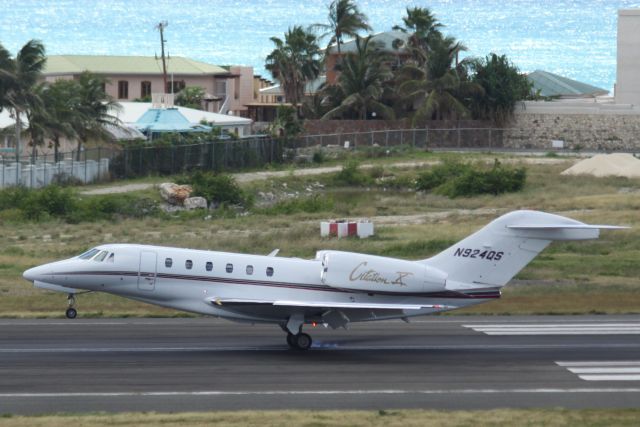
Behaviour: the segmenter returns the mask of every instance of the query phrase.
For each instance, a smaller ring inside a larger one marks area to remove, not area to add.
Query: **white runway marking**
[[[529,393],[533,394],[556,393],[636,393],[640,392],[640,388],[619,388],[526,388],[504,389],[455,389],[403,390],[397,389],[375,390],[304,390],[248,391],[162,391],[132,392],[97,392],[75,393],[0,393],[0,398],[98,398],[121,397],[164,397],[187,396],[277,396],[284,395],[288,396],[303,395],[395,395],[402,394],[409,395],[413,394],[432,395],[481,394],[488,394]]]
[[[565,361],[561,362],[556,362],[556,364],[565,368],[570,372],[575,374],[581,379],[587,381],[640,381],[640,361],[578,361],[572,362]]]
[[[640,334],[640,323],[565,323],[543,324],[474,324],[462,325],[463,327],[472,329],[475,331],[484,333],[488,335],[636,335]]]

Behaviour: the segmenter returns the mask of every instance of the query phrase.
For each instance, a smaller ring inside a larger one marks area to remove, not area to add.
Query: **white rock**
[[[201,209],[207,209],[208,205],[207,206],[207,201],[205,198],[201,197],[189,197],[191,198],[186,198],[183,203],[184,207],[188,210]]]

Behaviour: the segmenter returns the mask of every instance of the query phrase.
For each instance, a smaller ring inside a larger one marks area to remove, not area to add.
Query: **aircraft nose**
[[[27,280],[32,282],[38,280],[43,273],[43,269],[42,266],[37,266],[39,267],[34,267],[23,272],[23,278]]]

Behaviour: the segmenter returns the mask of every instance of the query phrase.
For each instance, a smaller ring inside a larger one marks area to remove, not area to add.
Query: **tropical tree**
[[[202,103],[205,96],[205,93],[203,88],[199,86],[188,86],[181,90],[176,96],[175,103],[180,106],[196,109],[202,109]]]
[[[511,63],[505,55],[491,54],[484,58],[474,60],[470,62],[470,68],[473,73],[471,80],[481,86],[484,90],[482,95],[473,97],[471,109],[477,118],[491,120],[500,127],[512,117],[516,102],[530,97],[532,92],[532,84],[525,75],[519,72],[518,68]]]
[[[412,102],[416,108],[412,121],[414,125],[420,121],[432,119],[453,119],[464,118],[470,116],[470,111],[463,101],[473,95],[481,94],[483,90],[481,86],[464,78],[464,66],[452,67],[459,52],[467,49],[452,37],[439,36],[434,38],[430,43],[430,52],[427,61],[422,68],[408,63],[401,72],[408,77],[400,84],[398,90],[401,95]]]
[[[32,108],[37,108],[41,102],[34,89],[42,74],[46,61],[44,44],[37,40],[30,40],[20,50],[14,59],[10,54],[0,43],[0,108],[7,107],[15,118],[16,159],[19,159],[21,147],[22,119],[23,115]]]
[[[120,126],[120,121],[110,112],[119,110],[121,107],[113,98],[106,94],[104,89],[106,82],[106,78],[87,72],[83,72],[78,79],[77,96],[75,99],[73,107],[77,113],[71,123],[73,129],[77,135],[77,151],[76,156],[79,161],[82,146],[90,139],[103,140],[111,140],[112,136],[106,129],[110,126]]]
[[[276,37],[270,38],[276,47],[266,58],[266,69],[272,73],[273,77],[279,81],[283,89],[287,102],[291,102],[297,109],[304,96],[306,83],[318,77],[320,70],[320,50],[318,46],[316,37],[313,33],[305,31],[301,26],[295,26],[287,31],[283,40]]]
[[[403,26],[394,26],[393,29],[409,34],[407,42],[407,48],[411,54],[412,58],[416,61],[419,66],[423,66],[426,62],[429,54],[432,49],[432,45],[437,39],[442,38],[442,34],[440,30],[443,26],[431,12],[428,8],[414,7],[405,9],[407,14],[403,19]]]
[[[356,36],[356,51],[345,56],[342,66],[342,70],[338,80],[338,88],[342,100],[339,105],[326,113],[322,119],[340,117],[348,113],[355,114],[359,119],[366,120],[369,113],[374,112],[384,118],[393,119],[395,115],[393,109],[380,101],[384,93],[385,85],[393,76],[388,63],[388,57],[376,42],[371,40],[371,36],[364,38]]]
[[[81,121],[80,112],[78,108],[79,102],[78,96],[79,92],[78,83],[73,80],[58,80],[53,83],[42,86],[40,96],[42,100],[42,104],[46,114],[30,119],[36,121],[42,119],[46,135],[53,141],[54,155],[55,162],[59,159],[59,154],[60,140],[63,138],[70,139],[76,139],[78,136],[73,124]]]
[[[311,27],[325,32],[321,34],[320,38],[330,36],[327,48],[327,53],[330,46],[336,44],[338,55],[341,55],[341,47],[344,36],[356,37],[360,31],[372,31],[371,27],[367,24],[367,18],[365,14],[361,13],[357,6],[353,0],[333,0],[328,7],[329,11],[328,18],[329,24],[318,23]]]

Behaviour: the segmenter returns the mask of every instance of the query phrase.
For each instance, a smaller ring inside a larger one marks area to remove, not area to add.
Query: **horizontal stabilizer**
[[[597,239],[601,229],[608,229],[615,230],[629,228],[627,227],[608,225],[595,225],[580,223],[576,221],[573,223],[541,223],[509,224],[505,227],[511,230],[519,236],[533,239],[544,240],[564,241]]]
[[[625,226],[603,225],[579,224],[531,224],[527,225],[519,224],[514,225],[507,225],[507,228],[516,229],[529,229],[533,230],[538,229],[554,229],[558,230],[565,229],[610,229],[614,230],[621,229],[626,229],[631,228]]]
[[[208,300],[212,303],[221,306],[228,305],[250,305],[261,304],[277,306],[318,308],[337,309],[358,309],[381,310],[418,310],[426,308],[443,309],[453,309],[458,307],[445,305],[423,304],[407,304],[385,303],[366,303],[344,302],[320,302],[298,301],[276,300],[235,299],[210,298]]]

